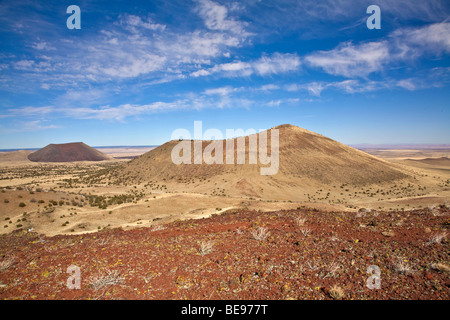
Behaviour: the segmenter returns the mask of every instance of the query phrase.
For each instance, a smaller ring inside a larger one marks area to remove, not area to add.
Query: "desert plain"
[[[429,147],[365,147],[358,150],[298,127],[285,125],[280,128],[280,171],[274,176],[261,176],[257,169],[261,166],[189,165],[174,166],[167,158],[177,141],[172,141],[158,147],[113,147],[97,149],[109,157],[103,161],[52,162],[33,162],[27,157],[33,152],[24,150],[0,153],[0,297],[6,299],[403,299],[450,299],[448,228],[450,224],[450,150],[449,146]],[[69,265],[79,266],[82,278],[82,289],[70,289],[66,286]],[[367,286],[367,267],[376,265],[381,271],[381,288],[372,289]]]

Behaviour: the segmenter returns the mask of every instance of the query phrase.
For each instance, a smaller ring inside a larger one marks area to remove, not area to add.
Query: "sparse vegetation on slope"
[[[450,299],[449,264],[448,255],[450,242],[444,237],[438,242],[429,243],[430,230],[438,235],[447,232],[449,225],[450,209],[444,206],[437,209],[440,215],[433,214],[430,209],[407,211],[368,211],[358,216],[350,212],[325,212],[305,208],[296,210],[267,212],[249,211],[232,211],[206,219],[177,221],[161,227],[143,228],[126,231],[115,229],[89,234],[48,237],[22,229],[0,237],[0,299],[7,299],[338,299]],[[71,265],[80,269],[81,289],[69,289],[66,282],[70,275],[65,271]],[[370,266],[379,267],[380,289],[366,287],[370,274],[366,273]],[[307,235],[299,229],[298,216],[306,220],[300,224],[310,230]],[[395,231],[391,238],[381,234],[387,230]],[[265,236],[255,241],[256,230]]]

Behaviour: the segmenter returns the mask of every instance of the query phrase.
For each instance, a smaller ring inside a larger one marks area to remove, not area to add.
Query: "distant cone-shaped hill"
[[[77,143],[55,144],[50,144],[43,148],[39,150],[28,155],[28,160],[36,162],[64,162],[87,161],[99,161],[112,159],[110,157],[99,151],[81,142],[75,142]]]
[[[245,136],[245,164],[226,164],[226,140],[220,140],[223,146],[223,154],[224,164],[206,164],[203,158],[202,164],[174,164],[171,155],[174,149],[181,141],[170,141],[150,151],[131,161],[119,169],[111,173],[110,177],[119,181],[129,183],[136,183],[151,181],[190,183],[187,187],[194,188],[196,184],[209,182],[214,187],[226,185],[230,188],[236,188],[258,190],[260,182],[283,187],[312,183],[316,185],[325,184],[354,184],[361,185],[391,181],[408,177],[400,169],[385,161],[321,135],[292,125],[282,125],[271,129],[267,130],[267,150],[271,151],[271,138],[273,129],[278,129],[279,139],[279,169],[276,174],[262,176],[260,169],[270,166],[259,161],[255,164],[249,164],[249,140],[255,135]],[[238,147],[237,138],[232,141],[234,147],[234,159],[237,158]],[[191,163],[194,163],[194,155],[195,141],[184,141],[190,143],[192,152]],[[212,141],[201,141],[202,151],[206,150]]]

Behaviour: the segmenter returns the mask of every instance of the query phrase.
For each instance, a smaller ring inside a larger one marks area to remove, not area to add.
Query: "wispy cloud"
[[[340,75],[348,77],[364,77],[376,71],[379,71],[390,59],[388,45],[385,41],[381,42],[372,42],[356,45],[349,42],[343,44],[333,50],[316,52],[305,57],[306,62],[313,67],[320,67],[326,72],[333,75]]]
[[[413,60],[426,57],[430,55],[437,56],[441,54],[450,52],[450,23],[446,22],[441,22],[418,28],[405,28],[399,29],[393,32],[384,40],[354,44],[351,42],[346,42],[333,49],[315,52],[308,55],[304,58],[309,66],[320,68],[327,73],[336,76],[341,76],[352,78],[365,77],[376,72],[382,71],[388,66],[394,64],[401,64]]]
[[[155,103],[141,105],[137,104],[125,104],[113,107],[109,106],[105,106],[98,108],[76,108],[64,110],[65,115],[76,119],[95,119],[99,120],[122,121],[130,117],[133,117],[160,112],[179,110],[183,109],[185,106],[184,102],[180,101],[176,101],[174,102],[153,102]]]
[[[19,121],[12,127],[5,127],[0,125],[0,132],[4,134],[7,134],[23,132],[31,132],[47,130],[56,129],[62,128],[62,126],[51,124],[46,124],[45,121],[39,120],[35,120],[31,121]]]
[[[200,0],[195,2],[195,11],[204,22],[204,26],[193,29],[184,30],[155,21],[151,18],[126,13],[118,15],[117,19],[100,26],[100,31],[79,38],[75,41],[62,35],[45,37],[47,31],[61,30],[49,22],[41,24],[35,22],[42,31],[37,39],[33,39],[32,45],[28,46],[29,54],[24,54],[19,58],[11,58],[2,62],[2,69],[16,70],[2,76],[9,87],[14,86],[19,90],[25,76],[29,87],[41,88],[43,79],[47,87],[55,88],[70,85],[78,87],[137,78],[150,82],[190,73],[200,65],[211,65],[211,59],[220,59],[230,55],[230,49],[241,47],[251,34],[246,31],[246,23],[240,21],[224,6],[210,0]],[[0,21],[14,23],[5,17],[0,17]],[[8,10],[13,11],[15,7],[7,6]],[[40,19],[36,15],[33,19]]]
[[[55,111],[55,107],[51,106],[36,107],[32,106],[26,106],[20,108],[8,109],[9,114],[18,116],[19,115],[25,117],[41,117],[49,114]]]
[[[119,24],[123,25],[125,29],[130,31],[133,33],[138,33],[141,31],[137,30],[141,28],[153,31],[163,31],[166,29],[166,25],[162,24],[154,23],[151,18],[147,18],[145,22],[141,17],[135,15],[129,14],[130,15],[125,15],[120,17]]]
[[[203,19],[207,28],[211,30],[220,31],[226,31],[238,35],[245,37],[249,35],[245,28],[246,26],[246,22],[238,21],[229,16],[228,9],[224,6],[210,0],[197,0],[197,6],[196,10]]]
[[[198,70],[191,73],[193,77],[207,76],[215,74],[226,77],[247,77],[253,75],[263,76],[274,75],[298,71],[300,67],[301,63],[299,56],[297,54],[277,52],[271,55],[264,55],[259,59],[251,61],[236,61],[222,64],[218,64],[211,68]]]
[[[416,59],[426,54],[431,55],[438,56],[442,54],[450,52],[450,22],[442,22],[440,23],[436,23],[419,28],[404,28],[396,30],[389,35],[389,40],[391,43],[391,48],[392,54],[399,58],[406,59]]]
[[[357,79],[350,79],[338,81],[313,81],[302,83],[290,83],[282,87],[283,90],[290,92],[306,91],[310,95],[316,97],[320,97],[323,92],[327,90],[336,90],[344,93],[351,94],[373,92],[383,90],[394,90],[398,89],[412,91],[430,88],[435,88],[442,87],[450,83],[450,77],[449,68],[435,68],[418,74],[414,77],[403,78],[399,79],[391,78],[384,78],[383,80]]]
[[[268,39],[281,33],[294,32],[303,39],[313,39],[334,38],[342,35],[343,30],[363,25],[368,16],[365,11],[368,6],[374,4],[379,5],[382,11],[382,23],[394,29],[412,22],[429,23],[441,22],[448,18],[450,8],[447,0],[424,1],[420,0],[334,0],[304,0],[300,1],[282,0],[271,1],[245,0],[245,4],[253,14],[246,14],[252,22],[252,30],[257,30],[261,37]]]

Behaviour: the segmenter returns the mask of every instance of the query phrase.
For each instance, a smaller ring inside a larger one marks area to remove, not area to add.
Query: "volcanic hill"
[[[35,162],[64,162],[87,161],[95,161],[110,160],[111,158],[103,153],[81,142],[75,142],[77,143],[55,144],[50,144],[43,148],[39,150],[28,155],[28,159]]]
[[[204,157],[201,164],[194,164],[194,150],[196,142],[201,144],[203,153],[212,141],[190,141],[191,147],[191,164],[175,164],[172,160],[172,151],[180,141],[172,140],[148,152],[133,160],[116,170],[109,173],[109,178],[116,183],[137,184],[145,182],[170,186],[172,191],[181,192],[210,192],[215,189],[217,194],[235,194],[269,198],[292,197],[296,193],[311,188],[318,188],[324,186],[352,184],[357,185],[380,184],[410,177],[400,167],[316,133],[291,125],[283,125],[267,130],[267,145],[268,157],[272,157],[271,148],[271,137],[273,129],[279,129],[279,169],[275,175],[261,175],[260,169],[271,165],[262,163],[258,160],[255,164],[249,164],[249,142],[254,135],[245,136],[245,146],[239,147],[238,138],[232,139],[231,143],[234,147],[234,160],[239,152],[245,153],[245,164],[226,164],[226,140],[216,140],[223,148],[223,164],[206,164]]]

